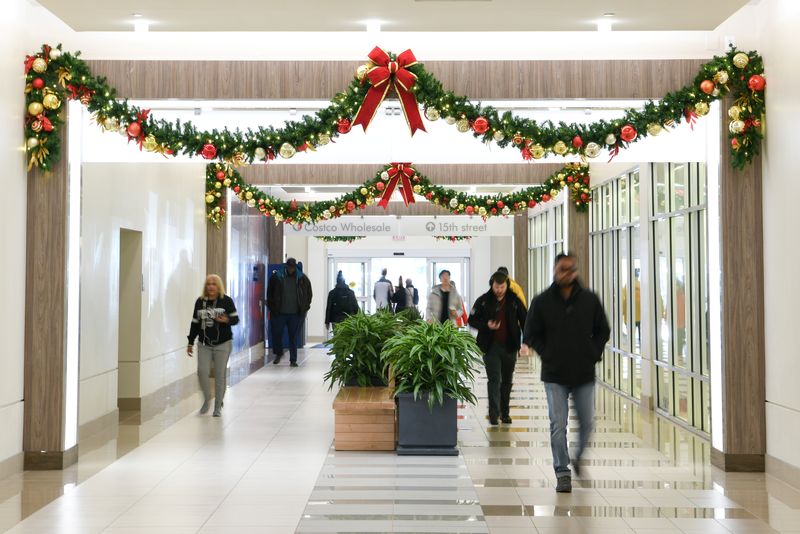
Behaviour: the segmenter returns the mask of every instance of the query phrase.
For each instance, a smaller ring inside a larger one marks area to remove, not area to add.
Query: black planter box
[[[442,405],[434,403],[432,412],[429,408],[427,394],[420,395],[415,401],[412,393],[401,393],[396,396],[398,407],[398,438],[397,455],[422,455],[455,456],[459,454],[457,447],[457,400],[447,398]]]

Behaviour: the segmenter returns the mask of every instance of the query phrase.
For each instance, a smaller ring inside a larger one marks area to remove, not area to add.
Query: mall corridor
[[[399,457],[392,453],[335,452],[332,448],[334,420],[331,404],[336,392],[328,391],[321,378],[329,364],[324,349],[306,349],[299,368],[268,365],[229,389],[223,418],[196,415],[199,396],[183,401],[149,423],[121,422],[118,437],[101,435],[88,441],[77,464],[61,472],[23,472],[0,482],[0,529],[15,533],[120,533],[219,534],[325,532],[604,533],[735,533],[800,532],[800,492],[765,474],[724,473],[710,466],[708,442],[656,416],[643,417],[637,406],[600,386],[597,395],[597,428],[588,451],[584,479],[576,480],[573,494],[555,494],[551,464],[545,396],[532,358],[518,362],[511,412],[513,425],[487,426],[483,376],[476,385],[480,405],[459,410],[459,457]]]

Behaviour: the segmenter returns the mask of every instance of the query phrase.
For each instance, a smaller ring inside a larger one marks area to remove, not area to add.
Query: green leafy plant
[[[372,315],[360,313],[350,316],[335,326],[333,336],[325,343],[329,348],[328,354],[333,356],[330,368],[324,376],[324,382],[330,382],[329,390],[335,385],[345,386],[354,382],[361,386],[373,386],[373,379],[379,377],[385,386],[387,381],[380,355],[385,342],[398,331],[398,322],[394,315],[384,310]]]
[[[423,321],[422,315],[417,307],[413,306],[404,309],[395,315],[399,324],[398,327],[401,331],[408,327],[412,326]]]
[[[422,394],[428,393],[428,402],[430,409],[437,402],[441,405],[447,397],[474,404],[477,400],[470,387],[474,379],[475,372],[482,361],[480,351],[471,334],[459,330],[449,322],[442,324],[419,321],[409,326],[387,341],[384,345],[381,356],[386,370],[391,369],[396,381],[396,393],[412,392],[415,400]]]

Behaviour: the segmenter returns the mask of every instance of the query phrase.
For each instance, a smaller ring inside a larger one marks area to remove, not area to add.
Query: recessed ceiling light
[[[149,25],[150,25],[149,21],[140,19],[141,20],[137,20],[133,23],[134,27],[134,31],[138,33],[142,33],[149,32]]]
[[[598,32],[608,32],[612,31],[612,20],[608,19],[603,19],[596,21],[596,23]]]
[[[134,18],[139,18],[143,16],[141,13],[135,12],[130,14],[132,15],[130,16],[136,17]]]
[[[381,20],[365,20],[364,23],[366,27],[366,31],[369,33],[379,33],[381,30]]]
[[[603,13],[603,16],[606,17],[614,17],[615,15],[615,13],[611,12],[610,12]]]

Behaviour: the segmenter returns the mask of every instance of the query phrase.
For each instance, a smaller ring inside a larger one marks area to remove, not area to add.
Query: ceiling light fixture
[[[612,26],[613,22],[608,19],[604,19],[606,20],[601,19],[596,21],[597,29],[598,32],[612,32]]]
[[[614,17],[615,15],[615,13],[611,12],[610,12],[603,13],[603,16],[606,17]]]
[[[363,22],[365,23],[367,33],[379,33],[381,30],[381,20],[367,20]]]
[[[134,30],[137,33],[144,33],[149,32],[150,21],[145,20],[137,20],[133,22]]]
[[[131,16],[135,18],[141,18],[143,15],[141,13],[135,12],[130,14],[132,15]]]

